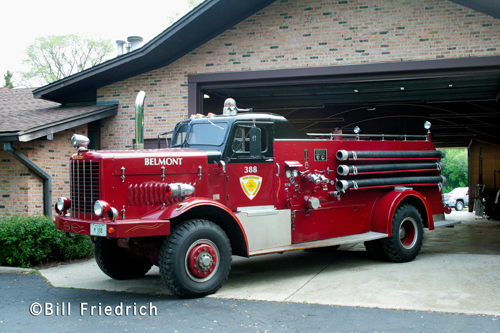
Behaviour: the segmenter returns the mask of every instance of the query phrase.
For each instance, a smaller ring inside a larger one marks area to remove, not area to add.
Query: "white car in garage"
[[[451,192],[444,194],[443,199],[445,205],[447,206],[454,207],[457,211],[461,211],[464,207],[469,205],[469,188],[467,187],[460,187],[452,190]]]

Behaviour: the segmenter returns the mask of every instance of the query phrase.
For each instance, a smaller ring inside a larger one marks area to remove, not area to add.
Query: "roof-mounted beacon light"
[[[87,147],[88,147],[90,141],[88,137],[84,136],[85,135],[74,134],[71,139],[71,143],[74,148],[78,150],[84,151],[88,149]]]
[[[231,115],[232,116],[237,115],[238,112],[252,112],[253,110],[253,108],[243,109],[239,109],[237,108],[235,100],[231,98],[225,99],[223,111],[223,115],[227,115],[227,116]]]
[[[223,115],[236,115],[237,113],[237,109],[235,100],[231,98],[229,98],[224,101]]]

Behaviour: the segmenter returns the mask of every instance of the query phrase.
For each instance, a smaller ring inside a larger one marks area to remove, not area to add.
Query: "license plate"
[[[107,236],[107,231],[106,224],[91,224],[90,227],[90,235],[95,236],[103,236],[103,237]]]

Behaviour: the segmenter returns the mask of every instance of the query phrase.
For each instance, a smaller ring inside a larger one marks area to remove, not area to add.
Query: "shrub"
[[[51,261],[63,261],[73,259],[78,259],[91,257],[93,253],[93,246],[89,236],[77,235],[73,238],[68,238],[66,234],[56,229],[51,219],[46,216],[25,216],[15,215],[0,220],[0,265],[28,267]]]

